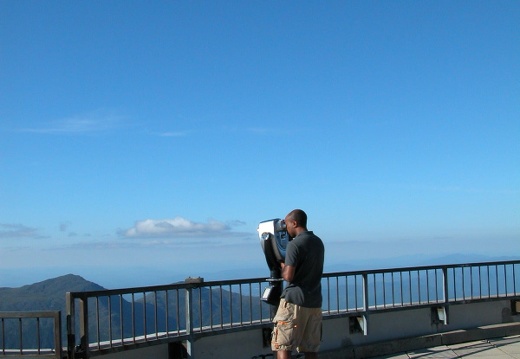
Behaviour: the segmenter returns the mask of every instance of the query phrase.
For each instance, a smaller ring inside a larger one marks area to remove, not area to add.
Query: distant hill
[[[63,276],[24,286],[17,288],[0,288],[0,311],[18,311],[41,310],[60,310],[65,311],[65,296],[66,292],[82,291],[103,290],[104,288],[77,275],[68,274]]]
[[[42,311],[59,310],[62,314],[62,325],[65,329],[66,322],[65,318],[66,314],[66,292],[81,291],[103,290],[104,288],[94,283],[88,281],[77,275],[70,274],[24,286],[17,288],[0,288],[0,311]],[[18,348],[18,322],[14,320],[5,320],[5,330],[6,334],[5,343],[5,348]],[[52,321],[48,320],[41,320],[40,325],[41,347],[52,347],[53,337]],[[37,346],[36,339],[36,325],[27,325],[23,327],[23,337],[24,347],[29,348],[34,348]],[[65,333],[62,329],[62,333],[65,339]]]

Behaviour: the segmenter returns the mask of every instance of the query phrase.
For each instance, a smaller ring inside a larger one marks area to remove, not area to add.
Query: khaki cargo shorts
[[[307,308],[286,302],[282,297],[277,312],[273,320],[275,324],[272,336],[271,347],[273,351],[277,351],[284,350],[291,351],[295,349],[299,352],[318,352],[320,347],[321,337],[322,312],[320,308]]]

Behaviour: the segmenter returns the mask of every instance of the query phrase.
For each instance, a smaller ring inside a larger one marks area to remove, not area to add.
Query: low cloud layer
[[[176,217],[172,219],[148,219],[136,222],[132,228],[126,230],[122,233],[124,237],[133,238],[152,238],[163,237],[175,238],[198,237],[203,237],[222,236],[231,233],[231,226],[222,222],[212,220],[205,223],[200,223],[191,221],[182,217]]]
[[[10,238],[8,239],[17,238],[31,238],[40,237],[39,233],[38,233],[37,229],[33,228],[20,224],[0,224],[0,239],[5,238]]]

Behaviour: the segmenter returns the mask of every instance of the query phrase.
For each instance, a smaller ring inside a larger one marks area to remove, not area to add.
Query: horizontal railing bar
[[[54,318],[59,317],[61,311],[0,311],[0,318],[12,319],[25,318]]]
[[[128,294],[135,293],[139,293],[183,289],[198,287],[214,287],[222,285],[233,285],[242,284],[265,283],[267,278],[261,277],[259,278],[232,280],[200,282],[201,283],[178,283],[166,285],[124,288],[120,289],[108,289],[92,291],[70,292],[70,295],[75,298],[82,299],[90,297]]]
[[[474,267],[483,267],[501,265],[509,265],[520,264],[520,260],[507,260],[505,261],[479,262],[472,263],[456,264],[446,264],[418,266],[403,267],[385,268],[353,271],[343,272],[328,272],[323,274],[324,278],[328,277],[357,275],[368,274],[393,273],[391,272],[405,272],[418,271],[437,269],[442,270],[442,269]]]

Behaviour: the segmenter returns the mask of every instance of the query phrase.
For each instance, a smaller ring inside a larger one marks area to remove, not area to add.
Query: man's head
[[[294,209],[286,215],[284,220],[286,224],[288,234],[292,239],[302,232],[307,231],[307,215],[303,210],[299,209]]]

